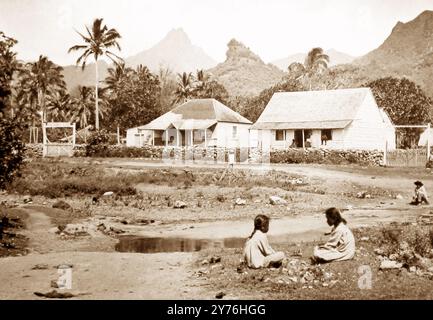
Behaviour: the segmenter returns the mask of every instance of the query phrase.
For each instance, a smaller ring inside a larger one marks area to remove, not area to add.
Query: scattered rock
[[[209,261],[210,264],[218,263],[221,262],[221,257],[219,256],[213,256],[215,257],[211,257]]]
[[[361,241],[365,241],[366,242],[370,240],[371,239],[367,236],[363,236],[365,237],[361,237],[360,240]]]
[[[393,260],[385,260],[381,262],[379,269],[381,270],[394,269],[398,269],[402,268],[403,264]]]
[[[68,203],[62,200],[59,200],[55,202],[52,206],[52,208],[55,208],[65,210],[71,210],[72,208]]]
[[[246,205],[246,200],[241,198],[237,198],[235,201],[235,205],[241,206]]]
[[[296,256],[301,257],[303,256],[302,250],[300,249],[295,250],[292,254],[292,256]]]
[[[383,256],[385,254],[383,249],[379,248],[375,248],[377,249],[374,249],[374,253],[378,255]]]
[[[111,191],[107,191],[109,192],[105,192],[102,196],[107,197],[109,197],[113,195],[115,193]]]
[[[110,227],[110,232],[117,234],[125,233],[125,231],[114,227]]]
[[[23,203],[28,204],[32,203],[33,201],[31,197],[29,196],[25,196],[23,199]]]
[[[37,264],[31,269],[34,270],[45,270],[49,268],[48,264]]]
[[[399,200],[403,199],[403,196],[399,194],[398,193],[395,197],[395,199],[399,199]]]
[[[75,297],[75,295],[69,292],[63,292],[65,293],[58,292],[55,290],[53,290],[53,291],[45,293],[38,292],[34,292],[35,295],[40,297],[51,298],[59,299],[66,298],[70,298]]]
[[[281,198],[277,196],[270,196],[269,200],[270,202],[270,204],[275,205],[283,205],[287,204],[287,201],[286,200]]]
[[[61,232],[66,235],[73,236],[84,236],[89,235],[87,226],[83,224],[67,224],[63,231],[62,229]]]
[[[215,298],[220,299],[222,299],[226,294],[223,292],[218,292],[215,296]]]
[[[178,209],[182,209],[186,207],[188,205],[184,202],[179,200],[177,200],[174,205],[174,208]]]
[[[54,288],[58,288],[58,284],[56,280],[52,280],[51,283],[51,287]]]

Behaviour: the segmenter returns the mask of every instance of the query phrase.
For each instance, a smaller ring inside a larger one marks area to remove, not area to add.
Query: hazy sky
[[[55,62],[62,65],[75,63],[78,54],[67,54],[67,50],[70,46],[80,43],[80,38],[73,29],[84,32],[84,24],[90,25],[95,17],[103,17],[106,24],[117,29],[122,36],[121,43],[122,49],[121,56],[126,57],[151,47],[164,37],[171,29],[182,27],[191,39],[192,43],[201,47],[212,57],[219,62],[225,61],[226,45],[231,38],[236,38],[249,47],[266,62],[300,52],[305,52],[314,46],[320,46],[325,49],[333,48],[346,53],[357,56],[364,54],[380,45],[389,34],[397,21],[408,22],[425,10],[433,10],[433,0],[152,0],[0,0],[0,30],[17,39],[20,43],[15,47],[21,59],[34,60],[41,54],[46,55]]]

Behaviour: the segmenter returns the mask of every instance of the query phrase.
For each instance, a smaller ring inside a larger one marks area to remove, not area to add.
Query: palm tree
[[[75,100],[73,104],[73,109],[71,113],[71,122],[79,121],[80,127],[81,129],[87,126],[92,113],[91,109],[94,103],[95,98],[91,87],[79,86],[78,90],[80,95]]]
[[[34,103],[35,101],[39,112],[41,112],[42,122],[47,122],[47,110],[46,101],[48,96],[56,94],[57,91],[62,91],[66,89],[66,85],[63,79],[61,72],[63,68],[56,65],[46,57],[41,55],[36,62],[27,63],[28,72],[24,74],[24,82],[26,83],[27,91],[29,95],[29,100]]]
[[[208,80],[208,77],[204,72],[202,68],[201,70],[197,70],[196,75],[196,86],[195,84],[196,90],[200,90],[204,88]]]
[[[311,75],[316,74],[320,74],[323,70],[327,68],[330,60],[329,56],[326,54],[324,54],[323,49],[318,47],[311,49],[305,60],[304,65],[306,69]]]
[[[192,97],[195,89],[193,85],[194,79],[192,73],[188,73],[188,75],[185,71],[182,75],[178,73],[178,78],[177,87],[175,93],[175,102],[177,103],[186,101]]]
[[[116,90],[123,82],[133,71],[133,69],[128,67],[126,67],[124,62],[121,63],[114,66],[116,67],[110,67],[108,70],[108,75],[105,79],[105,83],[107,84],[107,88],[113,92],[117,91]]]
[[[330,59],[328,55],[324,53],[322,48],[317,47],[310,50],[303,64],[296,62],[289,65],[288,70],[289,74],[289,78],[296,80],[304,80],[308,81],[309,91],[312,87],[312,78],[323,73],[323,71],[327,69]]]
[[[65,121],[70,115],[71,110],[73,109],[73,105],[75,102],[66,91],[59,91],[52,95],[48,96],[47,101],[47,114],[49,111],[51,121]]]
[[[95,88],[95,124],[96,130],[99,130],[99,109],[98,86],[99,81],[98,76],[98,58],[105,55],[116,64],[123,60],[118,56],[109,50],[114,47],[121,51],[118,41],[121,37],[119,33],[114,29],[108,29],[106,25],[102,25],[103,18],[100,19],[95,19],[92,27],[92,31],[86,26],[88,37],[78,32],[77,32],[82,38],[85,44],[81,45],[76,45],[70,48],[68,52],[84,50],[83,54],[77,59],[76,63],[77,65],[82,64],[82,69],[85,68],[87,58],[92,55],[95,61],[95,71],[96,75]]]

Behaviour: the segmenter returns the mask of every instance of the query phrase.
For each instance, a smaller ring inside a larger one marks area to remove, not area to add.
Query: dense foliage
[[[19,132],[22,124],[18,119],[18,115],[10,113],[11,107],[10,108],[11,101],[12,89],[11,85],[15,73],[19,70],[20,66],[16,59],[16,54],[11,50],[17,41],[4,35],[4,33],[0,32],[0,138],[0,189],[4,189],[6,185],[12,181],[18,172],[23,160],[24,146],[19,136]]]
[[[420,87],[413,82],[405,78],[400,79],[389,77],[385,77],[365,84],[365,86],[371,88],[378,105],[385,110],[390,117],[394,125],[424,125],[431,122],[431,113],[433,110],[433,103],[431,99],[427,97]],[[397,139],[399,143],[398,147],[410,148],[416,146],[420,133],[418,129],[399,129]]]

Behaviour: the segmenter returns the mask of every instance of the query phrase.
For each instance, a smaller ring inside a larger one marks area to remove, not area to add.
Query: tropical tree
[[[177,87],[175,93],[175,103],[184,102],[193,97],[194,91],[195,90],[194,85],[194,78],[192,74],[193,73],[188,73],[188,75],[185,71],[183,74],[177,74],[178,78]]]
[[[13,86],[13,80],[20,68],[20,64],[16,58],[16,54],[12,49],[17,42],[16,40],[6,36],[3,32],[0,32],[0,138],[0,190],[5,188],[14,178],[18,172],[23,161],[24,151],[24,145],[21,139],[20,132],[22,129],[23,123],[19,121],[18,114],[13,114],[7,111],[11,109]]]
[[[390,117],[394,125],[423,125],[431,122],[433,111],[433,100],[427,96],[420,87],[413,82],[405,78],[400,79],[391,77],[387,77],[378,79],[365,84],[364,87],[369,87],[372,91],[379,107],[383,108]],[[401,129],[401,142],[403,147],[411,147],[419,139],[419,130],[411,128],[407,129]]]
[[[63,68],[56,65],[46,57],[41,55],[37,61],[28,63],[26,65],[26,70],[22,72],[20,81],[23,85],[24,92],[22,97],[28,101],[32,107],[36,108],[35,112],[40,112],[42,121],[43,122],[47,121],[47,96],[54,95],[59,91],[64,91],[66,88],[62,73]]]
[[[79,95],[75,100],[74,98],[73,108],[70,113],[71,117],[71,122],[79,122],[81,129],[87,126],[91,117],[92,113],[91,109],[93,108],[95,98],[93,89],[91,87],[83,86],[79,86],[78,89]]]
[[[48,118],[52,121],[65,121],[69,118],[74,107],[75,100],[71,98],[71,96],[65,91],[59,91],[54,94],[47,97],[47,110]]]
[[[93,56],[95,63],[95,71],[96,75],[95,86],[95,124],[96,130],[99,130],[99,104],[98,87],[99,83],[98,68],[98,59],[105,55],[116,64],[123,60],[109,49],[116,48],[120,51],[121,49],[118,41],[121,37],[115,28],[110,29],[105,25],[102,24],[103,18],[100,19],[95,19],[91,31],[86,25],[87,36],[77,32],[81,36],[85,44],[72,46],[68,51],[69,52],[85,50],[75,63],[79,66],[80,62],[83,70],[85,68],[88,57]]]
[[[196,90],[199,90],[204,88],[209,78],[207,74],[206,75],[202,68],[201,70],[197,70],[196,75],[196,79],[195,84]]]
[[[117,126],[122,131],[141,124],[149,122],[161,114],[160,99],[161,89],[158,77],[150,72],[146,66],[139,65],[136,69],[130,72],[114,85],[107,87],[107,94],[104,100],[109,111],[107,116],[103,124],[113,129]]]
[[[127,78],[129,76],[133,73],[133,69],[128,67],[126,67],[124,62],[122,62],[112,67],[111,66],[108,70],[108,74],[104,81],[107,85],[107,87],[110,91],[110,93],[115,94],[117,89],[122,86],[122,85]]]
[[[177,85],[175,76],[171,70],[167,67],[160,66],[158,73],[158,77],[161,89],[160,94],[160,100],[159,104],[162,112],[166,112],[172,109],[173,103],[175,99],[175,93]]]
[[[316,47],[309,51],[305,59],[304,64],[297,62],[290,64],[288,68],[288,80],[294,80],[299,81],[310,90],[312,89],[313,80],[318,77],[324,74],[324,71],[328,69],[328,64],[330,60],[328,55],[324,53],[322,48]]]

